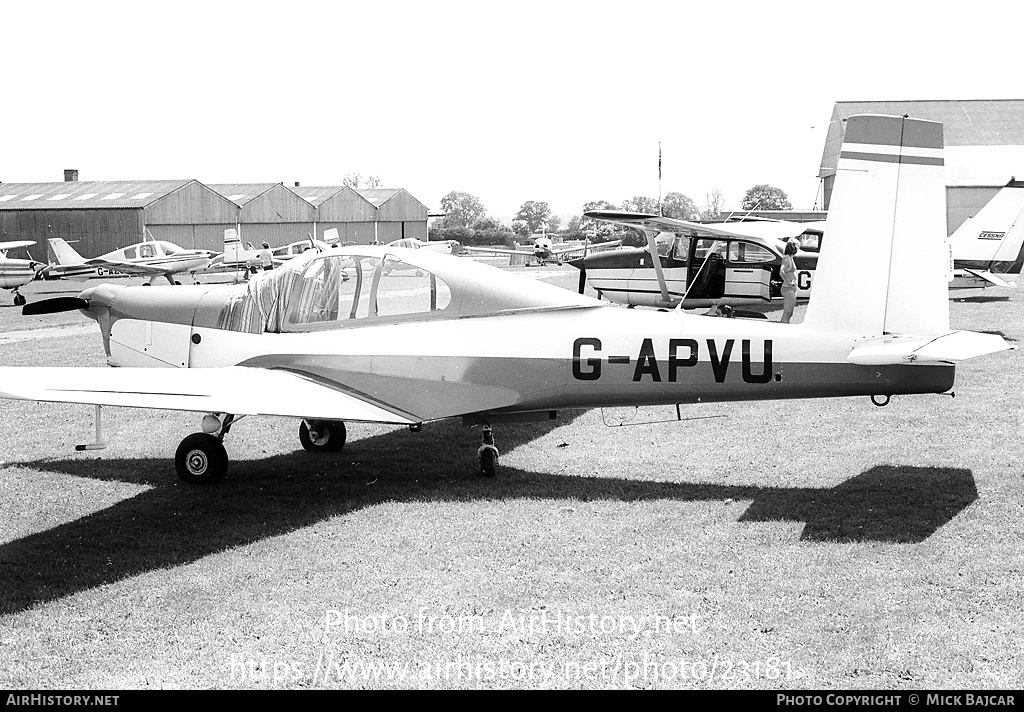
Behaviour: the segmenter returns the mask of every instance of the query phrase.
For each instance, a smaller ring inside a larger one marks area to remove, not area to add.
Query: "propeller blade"
[[[22,314],[27,316],[34,315],[38,315],[85,309],[89,308],[89,301],[77,297],[57,297],[46,299],[27,304],[23,308]]]

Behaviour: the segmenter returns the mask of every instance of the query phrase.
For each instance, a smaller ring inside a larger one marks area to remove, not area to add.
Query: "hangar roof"
[[[895,101],[857,101],[835,102],[822,158],[819,177],[834,175],[844,134],[844,120],[855,114],[873,114],[908,115],[918,118],[942,122],[945,147],[1024,146],[1024,99],[1002,99],[998,100],[917,100]]]
[[[143,181],[74,181],[39,183],[0,183],[0,210],[21,209],[111,208],[143,208],[192,182],[192,180],[151,180]]]
[[[269,190],[280,184],[276,183],[234,183],[232,184],[208,184],[208,187],[234,203],[242,205],[258,197]]]
[[[375,207],[379,207],[400,192],[400,189],[355,189],[359,194],[374,205]]]

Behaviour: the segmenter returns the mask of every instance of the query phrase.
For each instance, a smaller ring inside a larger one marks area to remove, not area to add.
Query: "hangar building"
[[[256,243],[265,240],[277,247],[315,234],[322,239],[325,229],[337,228],[342,242],[364,243],[385,242],[404,237],[427,239],[427,208],[404,189],[354,189],[350,187],[289,188],[280,183],[205,185],[196,180],[105,181],[77,181],[77,171],[67,170],[64,183],[0,183],[0,241],[33,240],[43,245],[48,238],[59,237],[78,244],[74,248],[85,256],[97,256],[141,241],[150,236],[189,248],[222,250],[224,230],[236,227],[245,240]]]
[[[1024,178],[1024,100],[923,100],[919,101],[872,101],[838,102],[834,105],[819,172],[823,190],[824,208],[828,207],[845,129],[845,121],[849,116],[862,113],[900,115],[943,122],[944,128],[947,210],[947,233],[951,234],[968,218],[975,214],[1003,187],[1015,178]]]

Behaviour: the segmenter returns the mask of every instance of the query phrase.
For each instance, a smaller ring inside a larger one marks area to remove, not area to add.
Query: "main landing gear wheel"
[[[183,439],[177,449],[175,456],[175,467],[179,477],[188,484],[209,484],[222,480],[226,474],[228,465],[228,456],[221,440],[216,436],[206,433],[194,433]]]
[[[19,293],[15,293],[13,302],[15,306],[21,306],[25,305],[27,300],[24,296]]]
[[[302,446],[305,450],[313,452],[334,452],[339,451],[344,447],[346,440],[346,428],[343,421],[316,420],[312,421],[301,420],[299,430],[299,439]]]
[[[498,464],[498,451],[494,443],[492,430],[489,426],[485,426],[483,430],[483,442],[478,450],[478,457],[480,469],[480,476],[488,478],[496,477]]]

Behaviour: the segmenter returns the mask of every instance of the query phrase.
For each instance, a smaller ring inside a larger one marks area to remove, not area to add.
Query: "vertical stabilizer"
[[[878,336],[886,333],[921,335],[946,333],[949,329],[945,200],[942,123],[894,116],[859,115],[848,118],[812,293],[804,323],[808,328],[847,332],[863,336]]]
[[[84,264],[85,260],[64,240],[60,238],[50,238],[47,240],[50,250],[52,251],[56,264],[61,265],[73,265]]]

